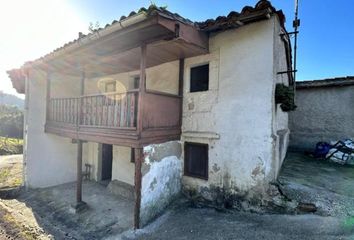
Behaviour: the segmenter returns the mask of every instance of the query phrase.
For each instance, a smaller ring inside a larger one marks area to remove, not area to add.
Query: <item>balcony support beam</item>
[[[183,58],[179,60],[179,90],[178,94],[180,98],[181,96],[180,110],[179,108],[180,112],[179,126],[182,126],[182,119],[183,105],[183,101],[184,83],[184,66],[185,66],[184,62],[184,58]]]
[[[79,139],[78,133],[78,129],[81,122],[82,114],[82,98],[80,98],[79,102],[79,106],[78,110],[79,114],[77,124],[77,132],[76,130],[77,136],[77,140],[76,138],[77,144],[77,179],[76,184],[77,182],[76,191],[76,204],[74,208],[76,212],[80,212],[87,208],[86,202],[82,201],[82,169],[83,141]],[[85,73],[83,69],[81,76],[80,87],[80,96],[83,96],[84,92],[84,89]]]
[[[143,121],[142,123],[143,116],[143,112],[144,104],[143,99],[146,92],[146,64],[147,46],[144,42],[141,46],[140,66],[140,72],[139,91],[138,101],[137,122],[137,129],[139,137],[143,129]]]

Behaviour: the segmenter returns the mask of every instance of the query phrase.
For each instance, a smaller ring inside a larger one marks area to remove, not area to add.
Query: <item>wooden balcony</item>
[[[141,93],[137,90],[133,90],[125,93],[109,93],[67,98],[50,98],[48,105],[48,111],[45,131],[51,133],[70,138],[103,143],[135,147],[143,146],[143,145],[179,139],[180,135],[181,115],[181,97],[169,94],[158,92],[147,92]],[[138,104],[140,94],[143,94],[142,105]],[[139,130],[138,124],[141,124],[141,130]]]

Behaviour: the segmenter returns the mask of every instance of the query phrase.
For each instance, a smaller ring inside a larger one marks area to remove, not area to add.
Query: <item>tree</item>
[[[4,105],[0,105],[0,136],[3,136],[13,138],[23,138],[23,113],[18,107],[14,106]]]

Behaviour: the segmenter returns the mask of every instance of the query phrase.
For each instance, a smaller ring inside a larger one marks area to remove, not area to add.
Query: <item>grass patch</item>
[[[15,178],[12,183],[12,186],[17,187],[22,185],[22,179],[20,178]]]
[[[17,222],[15,218],[8,212],[6,212],[2,220],[10,224],[17,230],[19,235],[24,239],[29,240],[36,240],[37,238],[36,234],[35,234],[29,229],[24,225]]]
[[[1,169],[0,170],[0,182],[5,182],[9,176],[10,174],[10,168],[3,168]]]
[[[23,150],[23,141],[22,139],[10,138],[4,137],[0,137],[0,155],[5,155],[18,154],[22,154]]]

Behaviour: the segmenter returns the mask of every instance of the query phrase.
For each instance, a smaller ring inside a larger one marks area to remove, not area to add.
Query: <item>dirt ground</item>
[[[303,215],[296,215],[266,214],[262,215],[254,213],[238,212],[219,212],[213,209],[185,207],[177,207],[171,210],[152,224],[145,228],[136,232],[129,232],[117,239],[128,240],[164,240],[168,239],[181,240],[193,239],[194,240],[223,240],[240,239],[291,240],[295,240],[299,239],[304,240],[354,239],[353,229],[340,219],[333,217],[324,217],[311,214]]]
[[[7,156],[0,156],[0,232],[0,239],[52,239],[52,236],[48,233],[46,233],[38,223],[32,210],[26,204],[15,199],[2,199],[9,194],[7,192],[17,191],[22,182],[22,176],[23,172],[22,163],[23,160],[22,155],[11,155]]]
[[[132,203],[107,195],[105,187],[91,182],[84,183],[83,191],[84,197],[92,209],[81,215],[70,212],[70,202],[74,201],[75,184],[67,184],[51,188],[23,192],[15,199],[0,199],[0,239],[110,239],[133,240],[164,240],[168,239],[185,240],[191,239],[200,240],[247,239],[343,239],[354,240],[354,168],[329,163],[312,159],[298,153],[289,153],[279,178],[281,188],[285,195],[293,200],[314,203],[318,209],[316,213],[292,215],[288,214],[261,214],[247,212],[223,211],[207,208],[194,208],[184,199],[179,199],[161,216],[149,225],[138,231],[131,231],[132,218],[123,217],[133,213]],[[13,163],[21,164],[21,156],[10,157],[0,157],[0,167],[6,168],[13,166],[9,170],[20,175]],[[14,183],[6,178],[7,183]]]
[[[221,212],[211,209],[200,209],[189,207],[185,204],[178,204],[149,226],[136,232],[128,232],[120,239],[129,240],[136,239],[140,240],[165,239],[174,239],[178,240],[191,239],[199,240],[230,239],[325,239],[346,239],[354,240],[354,168],[340,165],[321,160],[317,160],[300,153],[289,152],[282,168],[279,178],[280,188],[285,196],[293,202],[311,203],[315,205],[317,209],[316,213],[306,214],[264,214],[244,212]]]

